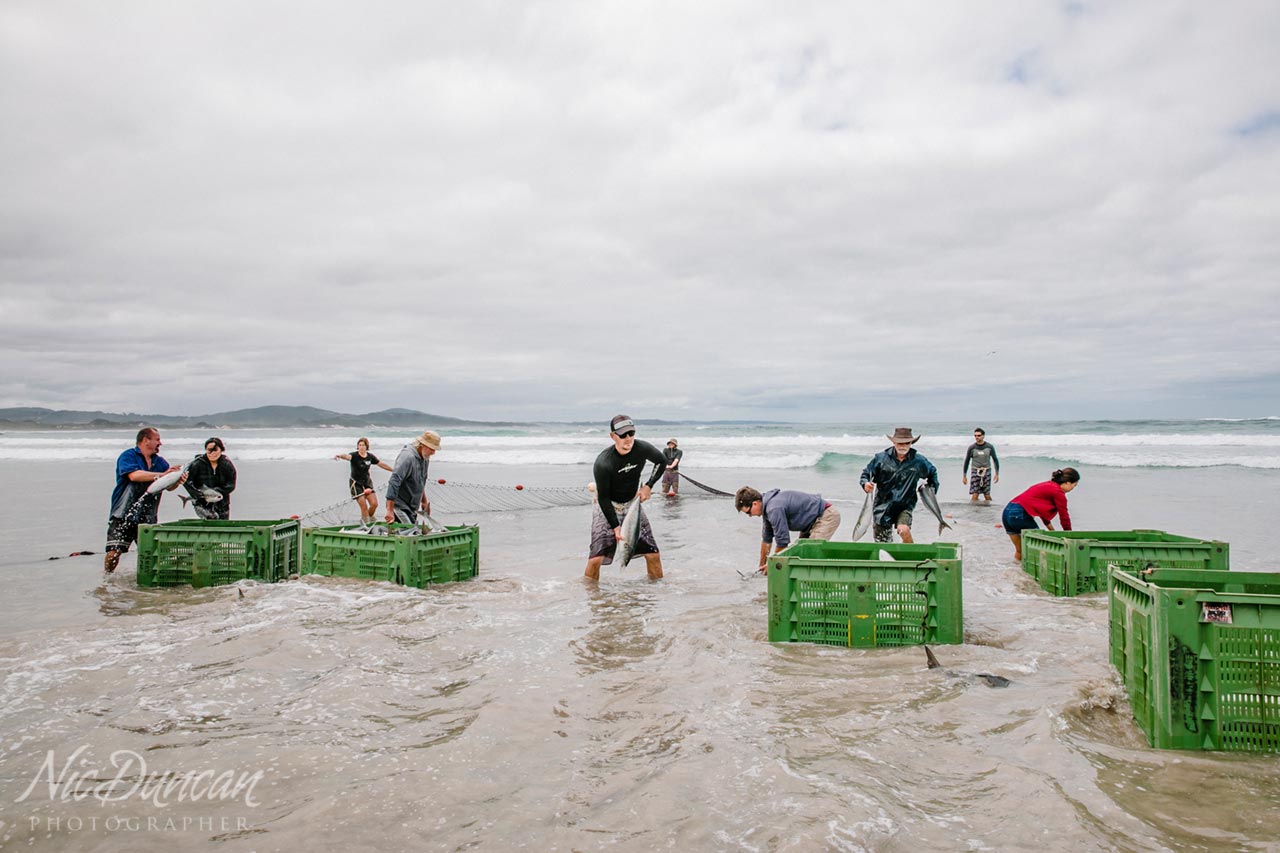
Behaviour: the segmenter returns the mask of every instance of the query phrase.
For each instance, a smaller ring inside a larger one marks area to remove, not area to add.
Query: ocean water
[[[579,423],[451,433],[432,463],[433,496],[441,521],[481,525],[481,575],[476,581],[419,591],[331,578],[200,590],[139,590],[131,553],[115,577],[103,579],[100,556],[115,455],[132,444],[132,433],[79,431],[0,434],[0,579],[0,849],[291,850],[308,847],[397,850],[739,850],[1280,850],[1280,756],[1151,750],[1131,719],[1125,692],[1109,665],[1106,596],[1052,599],[1019,570],[997,518],[1005,500],[1067,463],[1083,474],[1069,501],[1077,529],[1153,528],[1230,542],[1233,569],[1276,570],[1280,536],[1270,518],[1280,497],[1280,420],[1250,421],[983,423],[1004,464],[994,506],[968,506],[959,466],[974,424],[913,424],[944,479],[940,497],[964,551],[965,644],[934,647],[944,670],[927,670],[920,648],[856,650],[766,642],[764,583],[740,579],[758,555],[759,525],[686,484],[680,499],[648,503],[667,577],[651,584],[641,565],[605,568],[598,586],[581,581],[588,539],[590,462],[607,441],[603,428]],[[641,424],[640,435],[658,445],[678,437],[687,475],[727,492],[746,485],[819,491],[845,512],[838,538],[847,538],[858,506],[857,472],[886,443],[883,425]],[[352,429],[220,430],[240,474],[233,518],[302,516],[345,504],[347,464],[331,460],[359,437]],[[137,784],[141,777],[179,779],[205,773],[258,781],[234,796]],[[162,453],[176,463],[198,452],[206,433],[165,431]],[[372,430],[373,452],[391,461],[406,434]],[[1013,684],[996,691],[966,675],[1001,674]],[[940,539],[921,510],[915,526],[918,542]],[[544,493],[577,505],[522,509]],[[172,494],[162,502],[161,521],[184,517]]]

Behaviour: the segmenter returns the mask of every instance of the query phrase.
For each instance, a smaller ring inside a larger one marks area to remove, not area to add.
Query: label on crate
[[[1232,624],[1232,605],[1228,603],[1218,603],[1202,602],[1202,622],[1228,624]]]

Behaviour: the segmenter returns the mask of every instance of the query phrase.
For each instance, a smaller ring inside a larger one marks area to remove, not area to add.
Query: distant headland
[[[361,428],[368,427],[421,428],[434,426],[479,427],[524,426],[516,422],[475,421],[399,408],[361,414],[348,414],[313,407],[269,405],[253,408],[191,416],[63,410],[31,407],[0,408],[0,429],[24,430],[103,429],[139,428],[143,426],[172,429],[263,428],[337,427]]]

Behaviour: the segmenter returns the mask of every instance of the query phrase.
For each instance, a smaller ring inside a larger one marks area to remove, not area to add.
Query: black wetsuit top
[[[615,529],[620,523],[612,503],[627,503],[637,494],[645,460],[654,463],[655,468],[647,483],[650,488],[660,479],[666,467],[666,459],[661,450],[648,442],[636,439],[629,454],[621,456],[612,445],[599,454],[594,464],[593,474],[597,492],[597,501],[610,527]]]
[[[350,478],[357,487],[364,488],[372,488],[372,483],[369,472],[371,467],[378,465],[380,461],[375,455],[370,452],[362,459],[357,451],[350,454],[351,474]]]

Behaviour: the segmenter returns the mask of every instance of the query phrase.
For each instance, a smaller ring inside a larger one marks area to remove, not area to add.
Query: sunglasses
[[[623,433],[619,433],[618,436],[621,439],[625,439],[630,438],[635,436],[636,432],[633,430]]]

